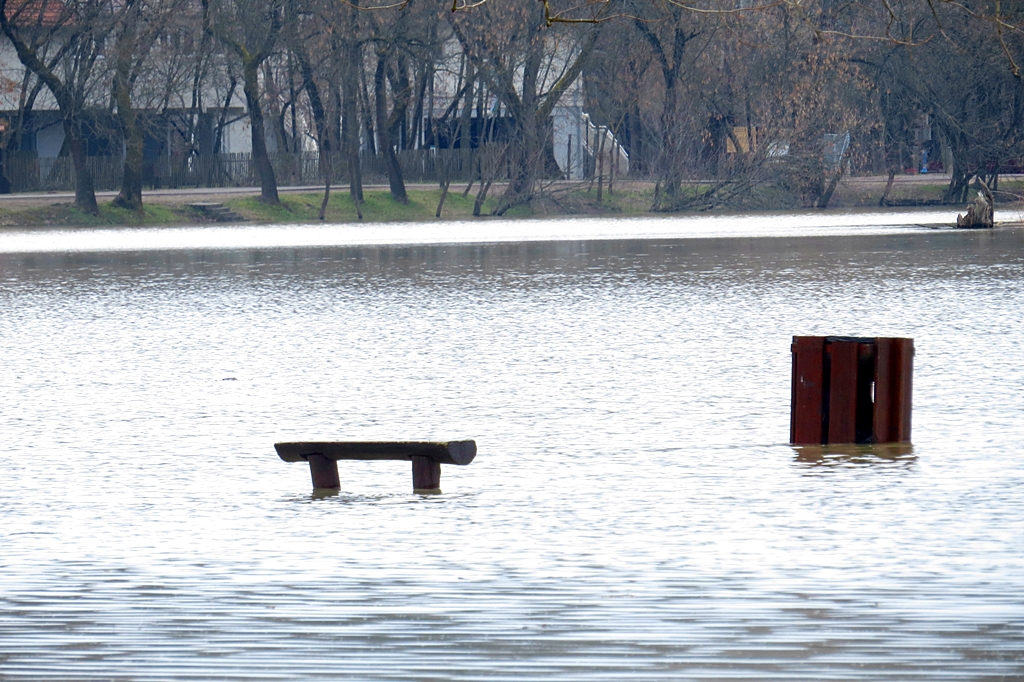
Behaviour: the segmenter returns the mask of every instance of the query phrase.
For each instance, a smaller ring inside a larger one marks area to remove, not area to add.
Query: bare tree
[[[504,194],[493,212],[499,216],[513,206],[530,201],[533,197],[537,179],[559,173],[551,148],[550,117],[560,99],[581,74],[603,28],[604,24],[548,30],[543,4],[514,2],[501,6],[488,4],[471,13],[452,15],[452,25],[464,50],[493,93],[501,100],[509,115],[510,132],[511,178]]]
[[[0,28],[13,45],[21,63],[41,80],[53,96],[59,108],[67,146],[71,154],[75,171],[75,206],[88,213],[97,214],[98,210],[92,176],[86,160],[87,147],[88,106],[98,87],[95,68],[110,27],[110,6],[101,0],[83,0],[58,4],[36,3],[29,0],[16,0],[16,4],[0,0]]]
[[[142,211],[143,160],[145,132],[134,98],[135,89],[146,72],[158,71],[150,58],[154,48],[176,30],[171,26],[173,18],[187,12],[187,4],[176,0],[123,0],[114,16],[114,44],[111,85],[112,97],[124,142],[125,152],[121,189],[113,201],[114,205],[134,211]],[[181,83],[173,77],[163,82],[159,97],[165,102],[171,89],[176,89]],[[151,91],[147,93],[151,98],[156,94]]]
[[[203,4],[207,30],[211,31],[241,62],[243,86],[251,129],[252,156],[261,184],[261,202],[273,205],[279,204],[276,175],[267,150],[265,123],[261,103],[261,91],[259,79],[259,69],[273,53],[282,27],[283,15],[282,0],[257,1],[253,0],[203,0]]]

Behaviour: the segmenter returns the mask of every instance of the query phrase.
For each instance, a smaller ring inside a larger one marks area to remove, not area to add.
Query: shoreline
[[[852,237],[953,235],[974,232],[979,237],[993,234],[993,230],[966,230],[954,228],[955,212],[930,208],[919,210],[849,210],[698,214],[667,216],[662,220],[651,220],[644,216],[628,217],[603,216],[574,219],[561,216],[525,219],[492,219],[485,228],[479,222],[470,220],[447,220],[434,222],[262,224],[171,225],[132,227],[110,225],[79,229],[44,227],[0,230],[0,255],[180,251],[267,251],[336,248],[396,248],[454,249],[521,244],[635,241],[665,241],[718,242],[739,239],[787,239]],[[1005,220],[996,226],[1002,234],[1015,232],[1022,224]]]
[[[767,197],[759,204],[731,206],[712,211],[683,211],[663,214],[649,211],[654,191],[653,183],[633,181],[615,183],[611,192],[605,186],[600,203],[589,183],[563,183],[551,186],[542,197],[528,205],[516,206],[501,217],[488,214],[504,186],[493,185],[479,217],[472,216],[477,184],[464,197],[465,184],[453,185],[447,194],[440,219],[435,216],[441,191],[435,184],[408,184],[409,204],[394,202],[385,184],[364,187],[363,220],[358,219],[346,186],[333,187],[324,222],[317,220],[324,188],[306,187],[279,187],[281,206],[267,206],[258,201],[259,188],[198,188],[143,191],[144,211],[142,215],[111,206],[115,191],[97,192],[100,214],[94,217],[73,207],[73,193],[0,194],[0,229],[131,227],[226,225],[232,222],[217,222],[189,204],[202,203],[221,204],[244,220],[241,224],[372,224],[376,223],[478,221],[563,218],[650,218],[785,212],[813,212],[930,210],[965,211],[966,205],[938,203],[949,176],[931,175],[897,176],[890,194],[891,204],[880,208],[878,202],[887,180],[885,176],[865,176],[844,179],[827,209],[802,207],[790,197]],[[1020,208],[1024,191],[1024,176],[1007,176],[1001,183],[1001,192],[1017,200],[997,203],[997,210]]]

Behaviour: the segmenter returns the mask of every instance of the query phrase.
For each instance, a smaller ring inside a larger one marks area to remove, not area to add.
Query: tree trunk
[[[261,187],[261,194],[260,201],[269,205],[280,205],[275,174],[266,146],[264,118],[259,100],[258,69],[259,64],[249,59],[244,65],[244,88],[251,127],[252,158],[260,179]]]
[[[682,197],[682,188],[683,172],[680,162],[682,158],[677,119],[677,102],[678,94],[675,85],[676,81],[674,74],[671,79],[667,77],[664,107],[661,118],[663,133],[662,139],[663,145],[659,155],[658,174],[662,190],[659,203],[651,210],[664,211],[678,210]]]
[[[326,110],[313,74],[313,69],[308,57],[302,50],[295,50],[305,92],[309,101],[321,153],[328,153],[331,149],[330,132],[327,122]]]
[[[445,172],[444,178],[441,182],[441,195],[437,207],[435,217],[439,218],[441,217],[442,209],[448,193],[450,185],[450,181]]]
[[[425,98],[428,74],[432,74],[432,63],[428,63],[421,66],[419,73],[417,74],[416,97],[416,101],[413,109],[412,126],[410,133],[411,141],[410,148],[416,149],[421,147],[424,107]]]
[[[84,139],[74,123],[65,120],[64,124],[65,134],[68,138],[68,144],[74,166],[76,187],[75,198],[75,206],[81,210],[92,215],[97,215],[99,211],[96,199],[91,171],[87,166],[86,147]]]
[[[894,182],[896,171],[892,169],[890,169],[885,189],[879,201],[879,207],[883,207],[887,205],[890,192]]]
[[[538,165],[537,132],[535,125],[530,125],[516,124],[517,134],[510,147],[511,155],[511,171],[508,185],[500,201],[493,211],[493,215],[501,216],[514,206],[528,202],[532,199],[533,184],[536,176],[536,166]]]
[[[975,174],[973,170],[969,170],[966,149],[968,145],[962,132],[958,131],[945,135],[951,146],[953,162],[950,172],[950,183],[943,197],[943,201],[947,203],[965,203],[968,199],[970,188],[970,183]]]
[[[304,89],[307,95],[313,116],[315,132],[317,137],[319,168],[324,185],[324,195],[317,218],[323,222],[329,201],[333,171],[331,155],[332,150],[331,139],[331,132],[327,122],[327,113],[318,86],[314,77],[312,66],[302,44],[292,48],[298,62]],[[293,91],[293,105],[292,109],[294,114],[294,100],[295,96]]]
[[[472,64],[467,59],[466,74],[466,87],[464,108],[457,125],[457,131],[455,137],[458,142],[459,149],[469,149],[472,145],[471,120],[474,95],[474,84],[476,77]]]
[[[485,182],[487,183],[482,183],[479,191],[476,197],[472,214],[475,217],[479,217],[489,189],[491,185],[491,179]]]
[[[223,137],[223,133],[227,125],[227,117],[231,102],[233,98],[237,84],[237,80],[234,74],[231,74],[229,85],[224,103],[219,113],[213,142],[212,151],[215,154],[221,154]],[[219,160],[210,164],[210,169],[207,182],[210,186],[214,184],[214,175],[218,170],[222,174],[224,173]]]
[[[139,212],[143,212],[142,182],[144,151],[144,138],[138,122],[137,114],[129,103],[126,110],[122,110],[122,105],[119,101],[118,108],[118,114],[122,127],[126,131],[125,150],[125,156],[121,187],[119,193],[113,201],[114,205],[130,210]]]
[[[364,198],[363,193],[359,153],[359,133],[358,100],[359,95],[358,66],[361,62],[361,49],[357,43],[351,41],[346,44],[344,49],[345,63],[341,65],[342,84],[341,100],[342,114],[341,133],[343,149],[348,164],[350,195],[358,217],[361,221],[362,215],[360,206]],[[350,30],[354,31],[354,9],[350,9]]]
[[[338,72],[337,82],[328,82],[328,100],[333,105],[332,114],[329,121],[330,140],[333,140],[332,147],[334,151],[343,153],[345,149],[345,137],[343,133],[342,120],[344,113],[341,85],[345,77],[344,72]]]
[[[639,18],[634,19],[635,26],[654,51],[661,68],[664,84],[664,98],[661,115],[662,145],[657,163],[657,174],[660,188],[651,211],[673,211],[681,209],[683,201],[682,190],[683,170],[681,162],[683,158],[678,117],[678,107],[680,74],[687,45],[698,33],[687,33],[681,22],[683,16],[677,8],[673,12],[675,24],[671,41],[663,41],[646,22]]]
[[[113,201],[115,206],[138,212],[143,211],[142,186],[142,171],[144,147],[144,136],[139,124],[138,117],[131,100],[130,69],[132,52],[131,47],[135,37],[134,26],[130,26],[120,37],[117,54],[113,86],[114,97],[117,105],[117,114],[125,141],[125,157],[120,191]]]
[[[7,168],[7,162],[8,156],[6,142],[1,149],[0,147],[0,194],[10,194],[12,190],[12,185],[8,177]]]
[[[523,66],[521,97],[516,100],[513,92],[506,95],[506,104],[515,124],[515,135],[510,148],[512,165],[509,183],[498,205],[493,211],[494,215],[502,215],[511,207],[531,200],[534,182],[538,177],[543,149],[539,127],[544,121],[540,120],[542,115],[537,109],[538,100],[537,87],[542,58],[542,41],[534,41],[531,45]],[[533,25],[533,31],[539,30]]]
[[[615,176],[615,171],[618,159],[617,149],[618,147],[617,143],[613,143],[609,151],[609,169],[608,190],[608,194],[612,195],[614,191],[613,187]]]
[[[319,220],[324,221],[326,209],[328,205],[330,196],[332,169],[330,155],[321,151],[320,156],[320,167],[325,185],[323,198],[318,215]]]
[[[387,60],[387,53],[378,55],[374,78],[376,124],[380,151],[384,153],[387,169],[391,196],[400,203],[407,204],[408,199],[397,155],[391,140],[391,131],[387,115],[387,91],[385,79]]]
[[[816,207],[820,209],[826,209],[841,178],[843,171],[843,167],[841,163],[829,184],[827,188],[819,200]]]
[[[367,86],[366,81],[365,70],[361,67],[362,61],[352,63],[352,67],[358,79],[358,85],[359,101],[364,132],[367,150],[370,154],[376,156],[378,152],[375,140],[376,136],[374,129],[374,119]]]

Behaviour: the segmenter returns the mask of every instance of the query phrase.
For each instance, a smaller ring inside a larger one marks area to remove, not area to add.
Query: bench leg
[[[412,463],[413,485],[415,493],[440,493],[440,463],[428,457],[416,456],[412,456]]]
[[[336,489],[340,488],[340,482],[337,464],[337,461],[318,454],[312,454],[307,456],[310,467],[313,488],[331,488]]]

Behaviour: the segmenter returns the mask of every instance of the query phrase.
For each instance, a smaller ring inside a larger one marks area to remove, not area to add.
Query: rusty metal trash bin
[[[911,442],[913,339],[884,337],[871,338],[832,336],[794,336],[792,346],[792,388],[790,442],[795,445]]]

